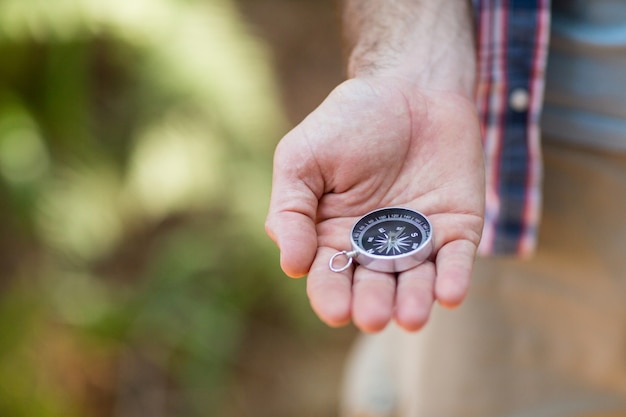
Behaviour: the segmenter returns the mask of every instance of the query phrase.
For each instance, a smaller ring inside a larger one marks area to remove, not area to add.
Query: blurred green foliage
[[[263,222],[268,201],[273,143],[285,127],[264,45],[250,36],[228,0],[0,0],[0,365],[0,416],[195,416],[218,415],[249,317],[268,307],[301,324],[308,306],[277,269],[276,250],[263,233]]]

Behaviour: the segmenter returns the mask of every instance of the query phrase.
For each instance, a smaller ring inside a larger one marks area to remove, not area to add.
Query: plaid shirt
[[[475,10],[478,46],[478,84],[476,102],[481,120],[486,161],[487,194],[485,226],[480,249],[480,254],[516,254],[525,257],[533,253],[537,239],[541,199],[541,157],[539,124],[542,106],[550,20],[550,0],[473,0]]]

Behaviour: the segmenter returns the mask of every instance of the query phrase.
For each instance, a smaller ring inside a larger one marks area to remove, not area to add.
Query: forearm
[[[345,0],[344,19],[344,34],[348,51],[348,77],[375,76],[391,76],[403,79],[422,88],[450,91],[472,98],[474,93],[475,77],[475,48],[471,7],[469,0]]]

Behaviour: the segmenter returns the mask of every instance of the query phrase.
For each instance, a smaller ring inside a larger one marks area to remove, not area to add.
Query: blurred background
[[[305,295],[304,280],[288,280],[278,268],[278,251],[264,233],[263,224],[269,198],[273,147],[281,136],[313,109],[342,78],[338,12],[334,0],[0,0],[0,416],[59,417],[213,416],[218,417],[334,416],[343,360],[355,332],[351,327],[329,330],[314,317]]]

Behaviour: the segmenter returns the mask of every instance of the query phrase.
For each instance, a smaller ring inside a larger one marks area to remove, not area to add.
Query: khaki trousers
[[[348,361],[342,407],[344,416],[461,417],[557,417],[626,416],[626,156],[545,142],[544,147],[544,210],[537,254],[530,260],[496,258],[478,260],[468,298],[457,310],[434,309],[430,323],[420,332],[409,335],[393,325],[378,335],[363,336],[358,340]]]

